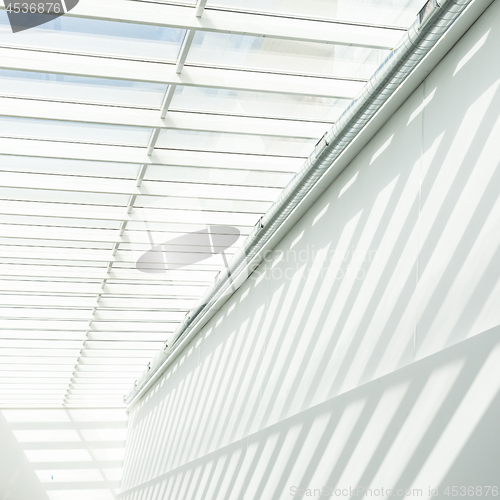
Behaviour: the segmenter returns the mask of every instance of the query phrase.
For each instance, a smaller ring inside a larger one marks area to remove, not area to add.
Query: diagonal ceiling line
[[[106,277],[102,279],[99,292],[97,293],[95,303],[92,309],[91,316],[85,335],[80,352],[75,364],[73,372],[63,399],[62,405],[66,406],[71,403],[67,400],[69,400],[71,392],[73,386],[78,383],[75,378],[83,357],[84,352],[98,308],[100,308],[100,302],[106,285],[113,267],[120,244],[127,226],[128,220],[124,220],[120,223],[119,236],[120,240],[113,245],[112,254],[112,258],[108,263],[106,267]],[[138,174],[136,181],[136,186],[140,187],[146,174],[147,166],[143,164],[140,168]],[[127,215],[132,212],[137,196],[138,195],[131,195],[126,208]]]
[[[187,30],[176,62],[176,72],[179,76],[182,72],[190,50],[196,31],[197,30]],[[173,98],[177,85],[169,85],[167,90],[161,107],[160,114],[161,119],[165,118],[167,114]],[[161,129],[157,128],[153,130],[147,149],[147,155],[151,157],[159,137]],[[204,8],[206,0],[198,0],[196,15],[200,18]],[[198,16],[198,12],[201,7],[200,17]]]

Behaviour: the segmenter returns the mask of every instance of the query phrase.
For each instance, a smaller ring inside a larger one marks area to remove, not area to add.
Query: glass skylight
[[[123,406],[122,396],[200,298],[303,163],[321,136],[331,127],[411,23],[424,2],[420,0],[308,0],[209,0],[206,5],[192,0],[132,0],[103,18],[81,3],[67,15],[33,29],[12,34],[5,11],[0,10],[0,406]]]
[[[164,95],[169,85],[137,81],[86,77],[24,71],[8,70],[0,69],[0,97],[9,97],[42,100],[50,100],[58,102],[75,102],[104,104],[109,106],[118,105],[126,107],[149,108],[160,108]]]
[[[250,2],[243,0],[209,0],[206,8],[224,8],[230,10],[252,12],[262,14],[273,14],[311,19],[321,19],[347,21],[357,24],[372,24],[386,26],[398,26],[404,28],[408,27],[414,20],[416,14],[425,2],[418,0],[411,0],[404,2],[400,0],[337,0],[333,1],[317,0],[304,1],[300,0],[254,0]]]
[[[332,78],[338,77],[343,78],[365,79],[370,77],[390,51],[386,50],[297,41],[291,41],[261,37],[247,36],[208,32],[197,32],[186,64],[190,64],[223,67],[228,67],[251,70],[306,75],[319,75]]]
[[[81,19],[63,16],[47,23],[20,33],[13,37],[6,11],[0,11],[0,45],[6,47],[30,48],[36,51],[53,51],[80,54],[89,54],[101,56],[111,56],[130,59],[140,59],[176,62],[180,47],[185,31],[161,26],[118,23],[99,20]]]

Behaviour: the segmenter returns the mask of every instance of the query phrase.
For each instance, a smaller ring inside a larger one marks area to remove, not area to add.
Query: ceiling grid
[[[305,160],[320,137],[332,125],[407,29],[423,3],[419,0],[309,0],[256,0],[250,4],[241,0],[83,0],[67,14],[38,28],[12,34],[2,0],[0,4],[0,407],[123,407],[123,396],[204,292]]]

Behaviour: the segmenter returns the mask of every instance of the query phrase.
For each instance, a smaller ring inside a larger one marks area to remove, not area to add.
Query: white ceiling
[[[37,28],[12,34],[5,10],[0,10],[0,407],[76,407],[123,406],[123,396],[212,281],[309,154],[316,142],[349,104],[414,19],[423,0],[267,0],[162,1],[128,0],[82,0],[70,14]],[[146,273],[136,262],[153,248],[167,262]],[[227,249],[212,243],[232,231],[238,230],[242,236]],[[212,247],[205,245],[208,226]]]

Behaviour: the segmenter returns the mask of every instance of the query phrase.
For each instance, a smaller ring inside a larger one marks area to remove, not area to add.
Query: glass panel
[[[54,174],[75,175],[89,177],[97,177],[125,179],[136,179],[139,171],[139,165],[86,161],[44,158],[4,156],[0,155],[0,171],[24,172]]]
[[[132,58],[151,59],[166,61],[176,61],[184,35],[184,30],[151,25],[114,22],[90,19],[85,19],[63,16],[37,27],[24,31],[21,35],[12,33],[6,11],[0,11],[0,44],[4,46],[17,47],[24,47],[90,54],[99,54]]]
[[[152,165],[148,167],[146,178],[150,181],[162,181],[193,182],[207,184],[223,184],[242,185],[284,188],[288,181],[291,179],[292,175],[288,173],[266,171],[236,170],[198,167],[188,167]]]
[[[0,200],[27,201],[33,201],[57,203],[68,203],[82,205],[89,205],[122,206],[127,204],[129,197],[125,195],[110,194],[81,192],[75,191],[57,191],[57,185],[58,177],[54,176],[47,179],[53,181],[56,189],[52,190],[0,187]]]
[[[60,101],[83,102],[122,105],[133,107],[159,108],[168,87],[166,84],[158,84],[121,80],[113,80],[42,73],[26,72],[0,69],[0,95],[36,98]]]
[[[0,117],[0,137],[7,137],[31,138],[73,142],[104,144],[117,144],[134,145],[146,147],[151,135],[151,130],[146,128],[117,126],[46,120],[16,118]]]
[[[65,365],[74,364],[77,358],[73,357],[65,357],[61,356],[57,357],[27,357],[23,355],[15,357],[11,356],[0,356],[0,364],[9,364],[13,363],[32,364]],[[0,387],[4,385],[0,383]]]
[[[400,26],[406,27],[410,26],[426,0],[311,0],[307,1],[299,0],[253,0],[249,2],[245,0],[209,0],[207,7],[221,7],[234,10],[253,12],[264,12],[306,18],[334,19],[359,23]]]
[[[53,350],[61,348],[61,349],[82,348],[82,341],[69,341],[47,340],[18,340],[0,339],[0,348],[12,348],[47,349],[51,349]],[[0,374],[0,379],[2,376]]]
[[[239,91],[198,87],[186,87],[178,86],[170,109],[230,114],[241,116],[256,116],[312,120],[324,122],[334,122],[349,104],[349,100],[310,96],[303,96],[245,91]]]
[[[90,249],[113,250],[113,243],[103,243],[87,241],[72,241],[50,240],[30,239],[29,234],[24,238],[4,238],[0,237],[0,246],[8,250],[10,246],[22,246],[22,248],[30,247],[35,252],[39,247],[46,248],[56,248]],[[31,274],[26,271],[16,272],[17,276],[27,276]],[[54,280],[54,277],[47,277],[48,280]]]
[[[214,151],[274,155],[297,157],[307,157],[317,141],[313,139],[301,139],[251,135],[172,130],[162,130],[159,136],[156,148],[183,149],[201,151]]]
[[[49,230],[43,226],[26,225],[6,224],[0,223],[0,236],[5,237],[43,238],[51,239],[51,241],[66,240],[70,240],[74,242],[80,241],[89,241],[114,243],[117,239],[118,231],[99,229],[63,228],[51,227]]]
[[[223,199],[199,199],[195,201],[195,206],[193,206],[193,198],[169,197],[161,200],[161,208],[180,210],[187,210],[222,211],[261,214],[265,212],[270,205],[269,202],[251,201],[238,201]],[[155,207],[158,202],[158,197],[144,196],[137,197],[134,207],[139,208]]]
[[[130,236],[130,238],[135,237],[132,233],[139,232],[147,235],[147,230],[165,234],[165,241],[167,241],[171,232],[183,232],[181,233],[197,231],[201,229],[200,223],[189,223],[164,222],[160,223],[154,222],[148,222],[147,228],[144,221],[137,221],[131,220],[127,225],[127,229],[126,234]],[[249,224],[245,225],[240,222],[237,224],[230,224],[239,230],[241,234],[248,235],[253,227],[253,224]],[[128,266],[120,266],[119,262],[115,264],[118,267],[130,267]]]
[[[323,76],[368,79],[380,65],[389,51],[382,50],[317,43],[311,43],[262,37],[232,35],[221,33],[197,32],[186,64],[199,64],[211,66],[242,68],[299,74],[310,74]]]
[[[121,225],[119,221],[93,219],[65,218],[48,217],[38,216],[36,214],[30,215],[14,215],[8,214],[6,215],[0,215],[0,223],[8,224],[23,225],[31,225],[39,227],[83,228],[102,229],[119,229]]]

